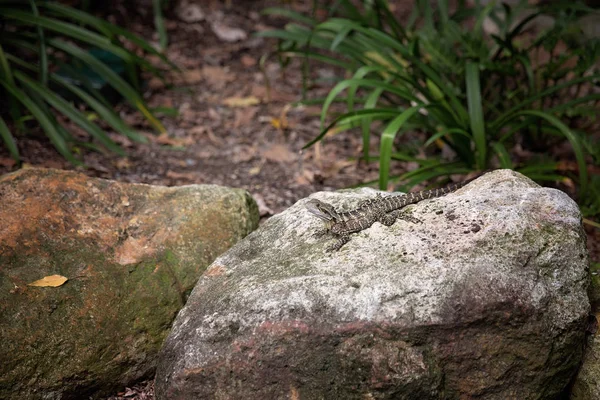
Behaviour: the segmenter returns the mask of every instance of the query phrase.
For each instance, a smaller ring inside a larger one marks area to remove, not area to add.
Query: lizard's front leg
[[[325,228],[317,230],[314,234],[313,232],[313,238],[317,238],[317,239],[322,237],[328,234],[329,233],[329,229]]]
[[[339,237],[335,242],[326,249],[326,252],[330,252],[337,251],[350,240],[350,236],[347,234],[339,236]]]
[[[402,219],[414,223],[422,223],[422,221],[418,219],[407,214],[401,210],[396,210],[384,215],[379,219],[382,224],[386,226],[390,226],[394,224],[397,219]]]

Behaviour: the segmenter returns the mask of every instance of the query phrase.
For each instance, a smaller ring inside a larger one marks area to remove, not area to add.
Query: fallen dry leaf
[[[304,170],[302,173],[298,174],[295,178],[296,183],[300,185],[310,185],[314,180],[314,172],[308,170]]]
[[[276,144],[270,147],[265,151],[263,152],[263,156],[268,160],[273,162],[277,162],[288,163],[294,161],[296,158],[295,154],[291,151],[289,149],[286,145]]]
[[[230,97],[223,100],[223,104],[230,107],[247,107],[259,104],[260,100],[255,96],[241,97],[237,97],[233,96],[235,97]]]
[[[13,167],[16,163],[17,162],[13,159],[8,157],[0,157],[0,166],[1,166],[9,168]]]
[[[199,22],[205,19],[205,15],[199,4],[189,3],[183,0],[175,10],[177,17],[184,22],[189,23],[194,23]]]
[[[255,66],[257,63],[257,62],[256,58],[253,57],[246,54],[245,54],[241,56],[240,60],[243,66],[247,68]]]
[[[250,124],[253,119],[258,111],[258,107],[249,107],[245,108],[239,108],[235,110],[235,114],[233,127],[238,128],[241,126],[245,126]]]
[[[223,140],[215,135],[213,131],[210,127],[202,126],[196,126],[191,128],[188,132],[190,135],[190,141],[194,137],[198,137],[204,135],[206,135],[210,141],[214,144],[219,145],[223,144]]]
[[[186,70],[181,73],[184,83],[191,84],[199,83],[203,79],[205,75],[204,73],[204,69],[188,69],[190,70]]]
[[[237,28],[233,28],[219,22],[213,22],[211,25],[212,30],[219,39],[223,41],[230,42],[234,42],[247,39],[247,34],[244,30]]]
[[[194,172],[178,172],[170,170],[166,171],[166,176],[171,179],[189,181],[194,181],[194,182],[198,180],[198,175]]]
[[[147,82],[148,88],[151,90],[156,90],[161,89],[165,87],[165,82],[159,78],[157,77],[151,77]]]
[[[128,158],[119,158],[115,163],[114,161],[114,166],[119,170],[126,170],[131,168],[133,166]]]
[[[348,160],[338,160],[332,162],[326,163],[324,168],[322,169],[321,174],[324,178],[337,176],[341,170],[346,168],[350,166],[356,165],[356,161]]]
[[[252,195],[256,202],[259,210],[259,215],[262,217],[272,215],[274,214],[273,210],[267,206],[265,201],[263,197],[259,194],[252,194]]]
[[[238,163],[247,162],[255,158],[258,152],[256,145],[251,146],[247,146],[241,145],[243,146],[235,146],[232,157],[233,162]]]
[[[65,277],[60,275],[51,275],[45,277],[41,279],[28,284],[28,286],[41,287],[57,287],[62,285],[69,279]]]
[[[192,137],[182,137],[184,138],[171,137],[167,134],[161,134],[155,138],[155,142],[159,144],[172,146],[179,147],[183,147],[191,145],[195,142]]]
[[[259,163],[259,164],[253,167],[248,170],[248,174],[251,176],[255,176],[259,174],[260,174],[263,164],[264,163]]]
[[[289,126],[287,118],[287,114],[291,107],[290,104],[286,104],[282,109],[279,118],[272,118],[271,121],[272,126],[281,131],[285,131]]]
[[[235,78],[235,74],[229,73],[227,69],[219,67],[213,66],[204,66],[202,69],[202,73],[207,83],[216,88],[220,88],[224,87],[226,83],[232,82]]]

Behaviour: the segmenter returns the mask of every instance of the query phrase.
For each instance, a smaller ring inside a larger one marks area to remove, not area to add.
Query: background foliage
[[[126,124],[115,112],[107,94],[99,89],[98,82],[104,82],[144,115],[147,120],[156,130],[163,132],[164,128],[148,108],[140,93],[139,70],[143,69],[160,76],[160,72],[134,50],[135,48],[159,57],[167,64],[167,59],[147,42],[126,30],[94,16],[87,12],[52,1],[28,1],[0,0],[0,101],[8,106],[0,111],[0,137],[14,159],[19,161],[19,153],[15,138],[30,131],[31,127],[40,126],[60,154],[75,164],[79,163],[73,153],[78,145],[100,150],[99,146],[123,155],[123,151],[96,122],[103,121],[116,131],[135,141],[146,141],[143,137]],[[92,137],[94,141],[79,141],[59,122],[63,117],[80,127]],[[76,104],[84,104],[89,112],[83,111]]]
[[[325,99],[317,99],[322,105],[322,130],[307,146],[323,139],[328,132],[359,128],[363,141],[362,157],[367,160],[378,160],[380,165],[379,188],[386,189],[391,178],[406,184],[405,188],[436,177],[500,167],[515,169],[539,181],[577,182],[580,189],[580,199],[588,213],[599,213],[597,178],[589,189],[588,168],[599,163],[600,149],[597,140],[589,132],[597,125],[599,40],[584,36],[580,18],[597,15],[596,11],[579,2],[553,2],[550,6],[530,7],[524,1],[514,8],[493,2],[471,7],[460,1],[456,10],[451,11],[447,1],[439,0],[433,9],[427,1],[418,1],[408,22],[404,23],[397,19],[384,0],[363,1],[360,8],[354,2],[341,0],[328,3],[326,21],[320,22],[314,17],[318,12],[317,2],[312,16],[299,14],[283,8],[267,9],[265,13],[284,17],[290,21],[284,29],[264,32],[263,36],[278,38],[278,55],[285,64],[292,57],[302,58],[307,87],[311,60],[330,64],[346,71]],[[396,177],[389,177],[390,163],[395,160],[416,162],[419,167]],[[560,162],[553,149],[567,142],[576,163]],[[417,146],[409,146],[398,138],[414,131],[423,133],[423,141]],[[347,113],[331,115],[330,108],[333,102],[346,103]],[[380,136],[379,154],[370,154],[369,145],[373,135]],[[552,23],[532,31],[531,25],[538,20],[546,21],[552,17]],[[484,23],[493,24],[492,33],[484,29]]]

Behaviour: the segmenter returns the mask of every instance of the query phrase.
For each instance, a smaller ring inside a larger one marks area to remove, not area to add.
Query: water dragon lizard
[[[414,222],[421,222],[416,219],[407,215],[402,215],[401,210],[406,206],[417,203],[423,200],[440,197],[457,190],[475,179],[475,178],[461,182],[452,184],[445,187],[399,195],[382,196],[379,193],[376,197],[361,202],[357,208],[349,211],[339,212],[330,204],[313,198],[306,205],[308,211],[325,222],[325,228],[316,233],[314,237],[320,237],[329,233],[338,239],[325,251],[337,251],[350,240],[350,234],[362,231],[368,228],[376,222],[379,222],[386,226],[391,226],[398,218]]]

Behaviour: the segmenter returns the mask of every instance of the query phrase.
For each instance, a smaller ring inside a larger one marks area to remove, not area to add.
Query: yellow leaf
[[[285,130],[289,127],[287,119],[287,114],[289,110],[292,107],[288,104],[286,104],[283,108],[280,115],[280,118],[271,118],[271,122],[272,126],[281,131]]]
[[[223,104],[228,106],[231,107],[246,107],[256,105],[260,103],[260,101],[257,97],[253,96],[248,96],[250,97],[230,97],[226,99],[223,100]]]
[[[27,285],[29,286],[44,287],[57,287],[62,285],[69,279],[65,277],[60,275],[50,275],[29,284]]]
[[[276,118],[271,118],[271,125],[275,128],[279,130],[283,129],[282,128],[282,123],[280,119]]]

